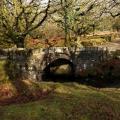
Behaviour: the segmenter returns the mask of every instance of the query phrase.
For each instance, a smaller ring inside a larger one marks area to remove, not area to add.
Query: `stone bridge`
[[[75,74],[78,74],[81,69],[86,69],[93,66],[97,63],[103,61],[108,58],[108,50],[105,48],[94,47],[78,48],[59,47],[50,47],[52,48],[40,49],[29,50],[25,49],[9,50],[8,49],[6,53],[7,60],[11,61],[11,63],[13,63],[15,68],[13,68],[15,73],[13,74],[20,74],[17,76],[20,76],[22,80],[23,79],[41,80],[41,75],[42,77],[43,72],[50,70],[50,66],[51,67],[68,64],[71,68],[72,66],[72,70],[74,69]]]

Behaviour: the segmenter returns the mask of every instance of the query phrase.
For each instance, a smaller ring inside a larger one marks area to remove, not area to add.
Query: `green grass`
[[[4,66],[6,62],[4,60],[0,60],[0,84],[6,82],[8,78],[8,76],[7,76],[5,71]]]
[[[42,82],[44,83],[33,83],[29,86],[31,90],[37,89],[41,89],[44,91],[48,90],[52,90],[52,92],[45,98],[35,102],[31,102],[23,104],[17,104],[6,106],[1,106],[0,109],[0,120],[119,120],[120,118],[120,90],[112,89],[103,89],[99,90],[94,88],[82,85],[80,85],[76,83],[57,83],[49,82],[51,83],[46,83]]]

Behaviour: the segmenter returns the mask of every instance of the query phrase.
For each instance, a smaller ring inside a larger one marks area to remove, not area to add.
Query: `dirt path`
[[[100,46],[102,47],[106,47],[111,51],[113,51],[120,50],[120,39],[110,42],[108,42],[104,45]]]

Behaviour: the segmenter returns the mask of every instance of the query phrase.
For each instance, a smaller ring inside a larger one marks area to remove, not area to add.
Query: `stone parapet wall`
[[[8,50],[3,50],[1,55],[5,57],[6,56],[7,63],[9,69],[7,70],[12,72],[9,75],[14,72],[14,76],[11,77],[18,76],[18,79],[30,79],[40,81],[42,80],[41,76],[42,76],[43,71],[47,65],[51,64],[54,60],[61,58],[67,59],[68,60],[72,62],[76,66],[76,71],[78,71],[81,69],[85,69],[92,66],[98,62],[100,62],[106,59],[108,59],[108,50],[106,49],[95,47],[96,48],[91,47],[87,48],[76,48],[58,47],[51,47],[53,48],[41,49],[33,49],[35,50],[27,49]],[[11,65],[13,68],[10,69]],[[75,72],[78,73],[80,72]]]

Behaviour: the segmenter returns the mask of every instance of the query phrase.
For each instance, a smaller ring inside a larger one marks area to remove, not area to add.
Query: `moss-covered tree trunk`
[[[19,36],[21,37],[17,37],[14,41],[14,42],[18,49],[19,48],[25,48],[25,36]]]

